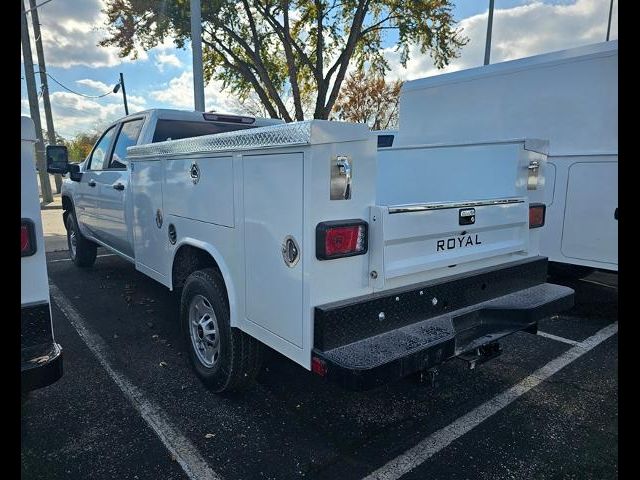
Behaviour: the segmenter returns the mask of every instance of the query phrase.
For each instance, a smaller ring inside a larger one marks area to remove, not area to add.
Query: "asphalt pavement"
[[[235,479],[269,478],[356,479],[360,478],[501,479],[557,478],[610,479],[618,477],[617,274],[597,273],[584,280],[565,283],[576,290],[576,307],[539,325],[546,336],[518,332],[502,341],[503,355],[471,370],[458,359],[441,366],[434,388],[408,378],[369,392],[348,392],[319,378],[275,352],[269,351],[256,385],[245,394],[221,396],[208,392],[190,370],[177,318],[178,303],[170,291],[134,269],[133,265],[101,249],[94,268],[85,271],[75,267],[64,252],[48,252],[48,270],[52,291],[53,320],[56,338],[64,350],[64,376],[59,382],[30,394],[22,405],[22,477],[26,479],[141,479],[206,478]]]

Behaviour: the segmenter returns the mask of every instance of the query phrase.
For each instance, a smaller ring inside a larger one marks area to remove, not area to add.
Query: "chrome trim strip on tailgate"
[[[525,199],[521,197],[516,198],[506,198],[486,200],[459,202],[431,203],[421,204],[413,204],[390,206],[388,208],[389,214],[392,214],[443,209],[462,208],[480,206],[524,203]]]

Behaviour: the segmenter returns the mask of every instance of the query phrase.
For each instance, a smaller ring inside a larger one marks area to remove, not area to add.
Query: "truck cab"
[[[133,231],[129,226],[133,215],[130,188],[130,167],[126,157],[128,147],[259,127],[282,123],[282,120],[250,117],[209,112],[199,112],[164,109],[153,109],[129,115],[114,122],[106,128],[87,157],[63,183],[62,192],[65,225],[67,229],[70,254],[74,262],[80,266],[91,266],[95,258],[96,245],[101,245],[119,254],[130,261],[134,262]]]

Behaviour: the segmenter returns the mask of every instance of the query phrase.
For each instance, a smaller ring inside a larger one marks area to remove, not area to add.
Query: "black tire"
[[[583,278],[595,271],[595,268],[577,265],[554,262],[549,262],[548,267],[548,274],[551,276],[559,279],[576,280]]]
[[[91,268],[95,262],[97,253],[97,245],[84,237],[80,232],[74,212],[69,212],[66,218],[65,224],[67,232],[67,243],[70,257],[76,266],[83,268]],[[73,239],[72,238],[75,233],[75,250],[72,246]]]
[[[186,280],[182,290],[180,306],[180,318],[184,339],[192,366],[207,388],[217,393],[241,391],[251,386],[260,370],[262,359],[262,345],[256,340],[235,327],[231,327],[228,302],[225,294],[224,282],[218,270],[209,268],[193,272]],[[219,350],[218,356],[211,355],[212,365],[206,365],[201,356],[208,357],[203,349],[198,349],[196,343],[199,339],[202,346],[205,340],[202,329],[192,332],[191,318],[194,314],[193,305],[203,298],[207,301],[203,305],[214,312],[217,325],[216,334],[206,337],[216,339]]]

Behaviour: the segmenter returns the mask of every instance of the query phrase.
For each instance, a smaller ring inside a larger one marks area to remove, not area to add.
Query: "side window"
[[[114,148],[112,158],[108,168],[126,168],[126,160],[127,148],[136,144],[143,124],[144,119],[137,119],[123,123]]]
[[[116,130],[114,125],[102,135],[101,139],[96,144],[90,158],[88,169],[91,170],[102,170],[107,168],[107,162],[109,150],[115,132]]]

